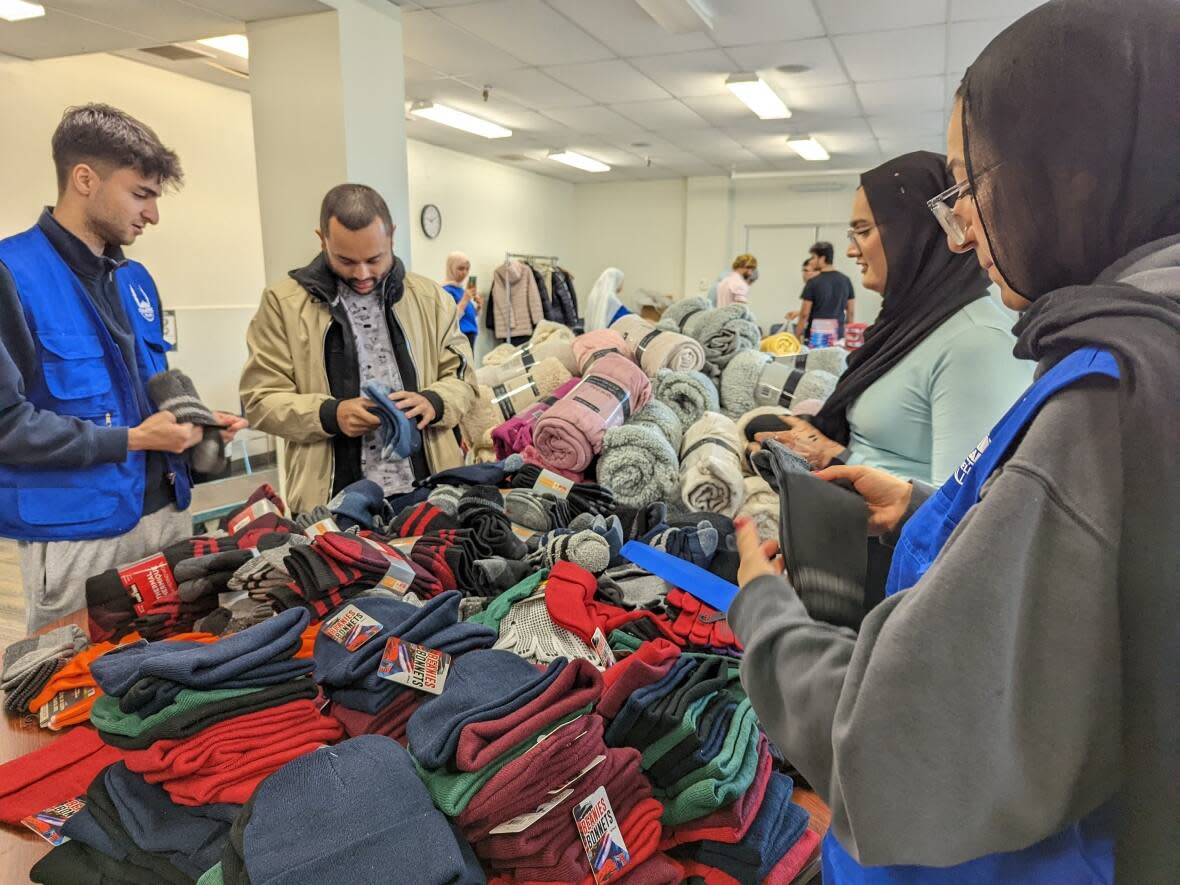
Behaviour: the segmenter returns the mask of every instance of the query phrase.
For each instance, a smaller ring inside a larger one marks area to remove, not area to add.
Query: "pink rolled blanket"
[[[600,329],[578,336],[572,343],[573,354],[578,367],[578,374],[585,376],[591,369],[595,361],[609,353],[617,353],[633,361],[634,357],[633,347],[627,342],[621,334],[610,329]]]
[[[658,328],[650,322],[634,314],[628,314],[615,321],[610,328],[621,334],[634,349],[634,358],[650,377],[655,377],[660,369],[667,368],[678,372],[701,371],[705,364],[705,351],[701,344],[694,339],[680,333]]]
[[[522,452],[531,445],[535,424],[541,415],[577,385],[580,379],[575,377],[568,380],[552,393],[493,429],[491,435],[497,459],[502,459],[513,453]]]
[[[584,376],[579,384],[538,419],[533,433],[533,444],[545,461],[561,469],[584,471],[600,451],[606,430],[620,425],[634,412],[645,406],[651,396],[651,382],[638,365],[618,354],[608,354],[595,361],[590,374]]]

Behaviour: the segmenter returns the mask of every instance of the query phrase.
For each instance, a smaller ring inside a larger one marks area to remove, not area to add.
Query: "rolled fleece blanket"
[[[794,368],[777,361],[772,361],[764,366],[759,376],[754,393],[754,404],[762,406],[776,405],[793,409],[794,403],[812,399],[826,401],[835,389],[838,382],[837,376],[825,371]]]
[[[608,354],[595,361],[590,374],[583,377],[577,386],[539,417],[534,429],[533,444],[545,462],[565,470],[584,471],[600,451],[606,430],[620,425],[636,411],[642,408],[651,399],[651,382],[635,363],[618,354]]]
[[[510,348],[506,353],[501,350],[508,345],[501,345],[485,357],[483,365],[476,373],[477,383],[493,386],[529,371],[533,366],[551,358],[558,359],[570,375],[579,374],[571,345],[574,337],[572,330],[562,325],[545,321],[534,333],[533,338],[518,348]]]
[[[680,479],[682,499],[689,510],[712,512],[731,517],[736,515],[744,500],[742,457],[744,445],[732,420],[718,412],[707,412],[686,431],[681,453]]]
[[[815,348],[795,355],[775,355],[775,361],[794,369],[800,368],[808,371],[819,370],[828,372],[838,377],[844,373],[847,367],[848,351],[841,347]]]
[[[616,501],[621,507],[636,509],[673,498],[679,486],[679,460],[676,451],[662,431],[654,424],[633,420],[606,432],[597,466],[598,483],[612,490]]]
[[[759,379],[766,364],[774,361],[770,354],[755,350],[747,350],[736,354],[722,372],[719,389],[721,408],[724,414],[736,420],[756,406],[755,394]]]
[[[654,378],[660,369],[670,369],[676,371],[700,371],[705,363],[705,352],[699,342],[681,333],[659,328],[636,314],[628,314],[616,321],[611,328],[619,332],[634,349],[634,358],[649,376]]]
[[[479,385],[479,398],[465,415],[460,418],[460,427],[464,437],[476,450],[476,459],[483,461],[495,460],[491,432],[494,428],[553,392],[570,379],[571,373],[555,358],[549,358],[534,366],[528,372],[493,386]]]
[[[716,386],[710,378],[701,372],[674,372],[670,370],[661,370],[654,379],[653,390],[654,397],[667,405],[677,417],[683,427],[687,428],[699,420],[706,411],[719,411],[720,404]]]
[[[628,423],[633,424],[648,424],[657,428],[667,438],[675,452],[679,452],[681,444],[683,440],[684,426],[677,415],[669,406],[657,399],[653,398],[641,409],[632,416]]]
[[[491,432],[492,445],[497,459],[502,459],[513,453],[523,452],[525,448],[531,445],[534,426],[540,415],[576,386],[580,378],[571,377],[553,392],[494,428]]]
[[[761,541],[779,538],[780,506],[779,496],[772,486],[761,475],[746,476],[743,482],[745,499],[738,512],[739,516],[748,518],[754,523]]]
[[[573,339],[572,348],[578,374],[584,376],[588,373],[596,360],[610,353],[617,353],[634,362],[633,348],[620,333],[609,329],[601,329],[588,332]]]
[[[689,319],[695,315],[709,310],[711,306],[707,298],[700,296],[694,296],[673,302],[664,312],[658,324],[658,328],[686,334],[685,326]]]
[[[762,339],[760,346],[761,351],[777,356],[783,356],[800,354],[806,350],[796,336],[788,332],[780,332]]]
[[[761,341],[761,331],[753,315],[745,304],[733,304],[692,315],[685,324],[685,333],[700,342],[704,348],[706,360],[706,373],[717,380],[721,372],[738,352],[758,349]]]

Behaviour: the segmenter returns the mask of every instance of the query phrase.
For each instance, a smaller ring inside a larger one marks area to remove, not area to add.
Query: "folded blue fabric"
[[[343,531],[356,527],[371,530],[375,527],[375,518],[381,515],[385,508],[384,493],[380,485],[370,479],[361,479],[345,487],[327,503],[327,508],[332,513],[338,527]]]
[[[490,485],[497,486],[504,482],[509,476],[521,470],[525,463],[522,455],[515,453],[500,461],[466,465],[441,471],[417,483],[418,486],[433,488],[442,485]]]
[[[227,680],[271,679],[276,673],[288,673],[292,679],[307,671],[307,662],[293,659],[300,646],[301,634],[309,622],[310,614],[306,608],[299,607],[287,610],[263,622],[220,640],[207,644],[171,641],[152,642],[120,647],[96,659],[91,666],[91,673],[106,694],[119,697],[143,677],[156,676],[188,687],[207,690],[218,688]]]
[[[414,420],[408,418],[389,398],[392,389],[386,384],[372,380],[365,380],[361,386],[361,392],[376,404],[376,413],[382,422],[379,431],[382,445],[381,458],[388,461],[408,458],[422,447],[422,438]]]
[[[397,885],[476,885],[487,881],[471,848],[433,803],[407,752],[389,737],[365,734],[296,758],[261,782],[252,800],[252,808],[242,839],[245,869],[252,885],[352,885],[369,881]]]
[[[656,682],[636,690],[626,701],[616,717],[611,721],[604,735],[605,743],[609,746],[626,746],[626,736],[637,723],[640,715],[644,709],[673,691],[698,665],[695,659],[682,655],[675,662],[669,671]]]
[[[115,843],[94,817],[89,808],[84,808],[66,820],[61,829],[62,834],[118,861],[126,861],[128,851]]]
[[[544,672],[510,651],[488,649],[469,653],[455,660],[441,695],[427,699],[413,714],[407,724],[410,752],[424,769],[439,769],[453,760],[462,728],[468,724],[499,719],[520,708],[540,695],[568,664],[567,658],[557,658]]]
[[[700,862],[722,870],[740,881],[762,881],[803,835],[808,826],[809,815],[806,810],[791,801],[793,782],[786,774],[774,773],[769,781],[764,799],[755,819],[743,839],[734,845],[708,840],[701,841],[696,857]]]

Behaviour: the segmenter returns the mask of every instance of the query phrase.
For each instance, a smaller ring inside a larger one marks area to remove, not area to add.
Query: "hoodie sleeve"
[[[432,283],[438,290],[435,316],[438,333],[438,362],[436,380],[422,388],[422,394],[432,401],[437,414],[432,427],[451,428],[457,425],[461,416],[468,412],[478,397],[470,343],[458,326],[458,315],[453,302],[436,284]]]
[[[527,281],[527,294],[529,315],[532,327],[535,328],[542,320],[546,319],[538,285],[530,269],[526,266],[524,275]]]
[[[239,393],[248,419],[252,427],[296,443],[311,443],[329,439],[338,428],[326,428],[322,414],[334,425],[333,398],[326,394],[299,392],[296,384],[291,342],[288,338],[277,294],[269,288],[264,292],[260,306],[247,331],[248,356],[241,375]]]

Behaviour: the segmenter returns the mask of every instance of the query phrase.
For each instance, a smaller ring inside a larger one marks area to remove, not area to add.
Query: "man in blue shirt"
[[[154,281],[140,263],[125,259],[122,250],[159,219],[157,201],[165,187],[182,182],[180,160],[148,127],[112,106],[94,104],[67,109],[51,141],[59,189],[56,206],[45,208],[33,228],[0,241],[0,448],[0,536],[19,539],[29,632],[85,606],[85,579],[109,567],[135,561],[192,532],[188,515],[191,481],[183,453],[201,439],[202,428],[178,422],[171,413],[156,411],[145,389],[148,377],[167,368],[160,304]],[[246,423],[235,416],[221,415],[227,440]]]

